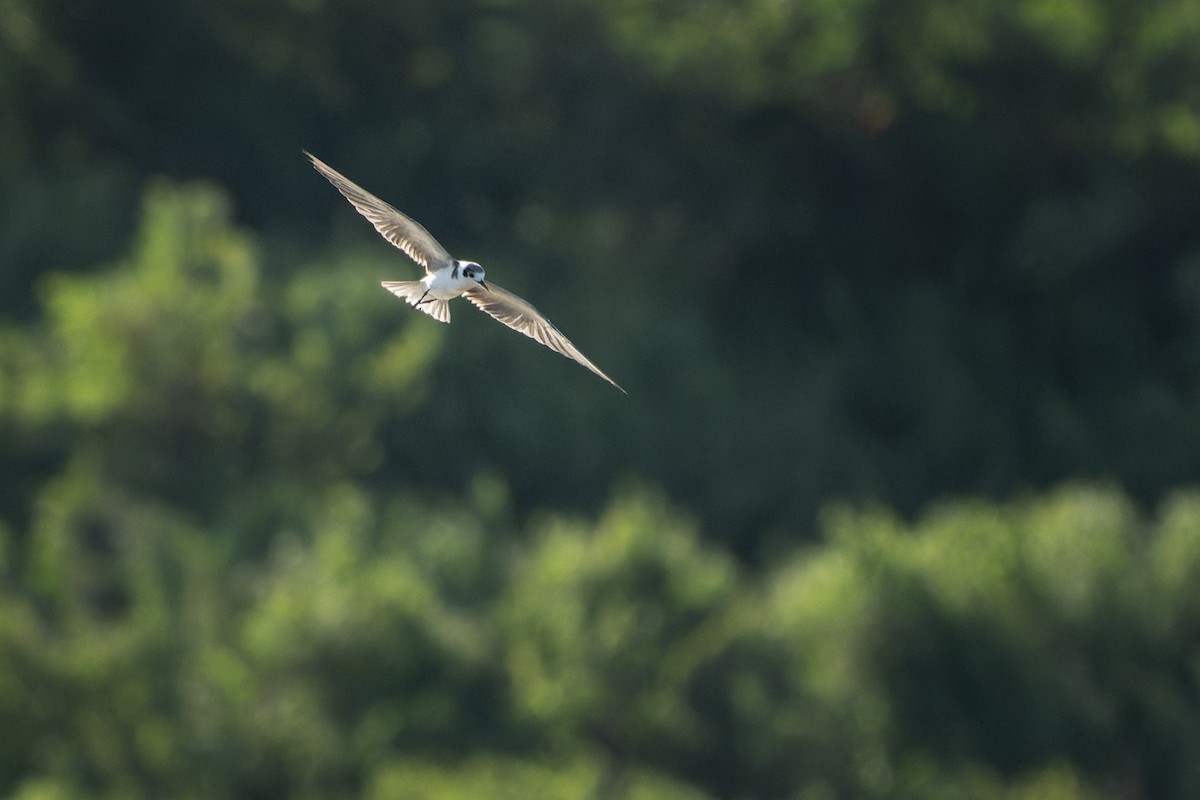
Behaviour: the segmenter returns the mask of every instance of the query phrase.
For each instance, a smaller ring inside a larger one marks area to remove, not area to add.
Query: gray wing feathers
[[[452,262],[452,257],[423,226],[351,181],[310,153],[303,151],[318,171],[368,220],[382,236],[405,253],[429,272],[434,272]]]
[[[626,394],[625,390],[597,367],[587,358],[551,323],[530,304],[489,281],[487,290],[480,286],[470,287],[463,295],[473,304],[507,326],[535,340],[558,353],[581,364]]]

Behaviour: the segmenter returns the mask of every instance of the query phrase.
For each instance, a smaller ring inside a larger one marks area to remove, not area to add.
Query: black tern
[[[477,262],[456,260],[423,226],[354,183],[310,153],[303,151],[315,167],[386,240],[401,250],[426,271],[425,277],[418,281],[382,281],[382,286],[414,307],[443,323],[450,323],[449,300],[462,296],[495,319],[564,356],[574,360],[625,393],[624,389],[589,360],[548,320],[529,303],[493,283],[485,282],[485,271]]]

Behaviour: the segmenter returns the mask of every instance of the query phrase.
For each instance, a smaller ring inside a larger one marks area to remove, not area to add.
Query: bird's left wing
[[[560,331],[529,303],[489,281],[486,289],[478,285],[470,287],[463,295],[474,305],[512,329],[532,338],[551,349],[581,364],[626,394],[625,390],[591,362]]]
[[[368,192],[308,152],[303,151],[318,171],[351,202],[359,213],[371,222],[377,231],[386,239],[431,273],[451,264],[453,259],[441,244],[421,225],[379,198]]]

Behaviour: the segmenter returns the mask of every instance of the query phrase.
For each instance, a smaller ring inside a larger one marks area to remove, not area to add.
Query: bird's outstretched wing
[[[463,294],[469,301],[494,318],[511,328],[532,338],[551,349],[581,364],[626,394],[625,390],[597,367],[587,358],[550,322],[528,302],[488,281],[486,289],[478,285],[472,286]]]
[[[424,227],[390,205],[360,187],[307,151],[303,151],[318,171],[354,205],[358,212],[368,220],[382,236],[431,273],[451,264],[453,260],[450,255]]]

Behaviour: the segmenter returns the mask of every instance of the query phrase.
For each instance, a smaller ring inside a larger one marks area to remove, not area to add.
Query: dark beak
[[[480,278],[479,283],[485,290],[491,291],[485,280],[481,279]]]

